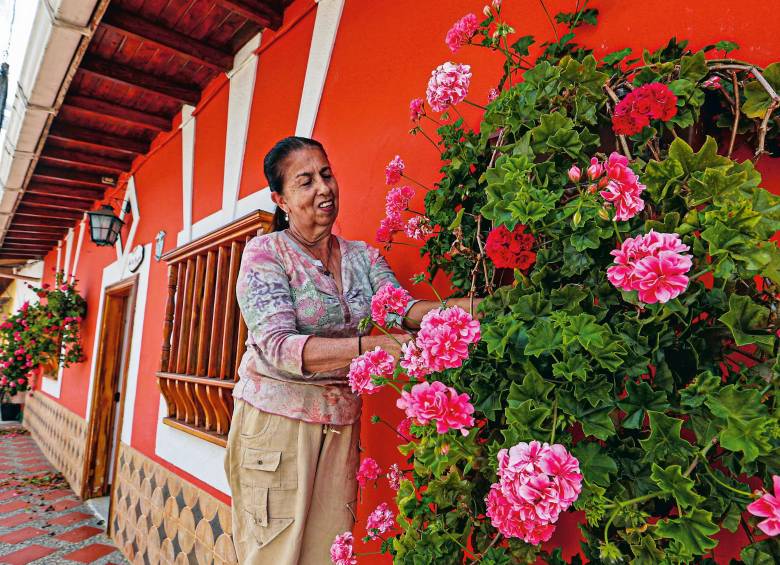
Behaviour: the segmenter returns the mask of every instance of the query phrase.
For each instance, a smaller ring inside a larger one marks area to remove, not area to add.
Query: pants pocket
[[[261,488],[263,487],[254,487],[250,492],[252,493],[251,500],[245,507],[251,530],[256,542],[261,546],[267,545],[288,528],[295,521],[294,514],[296,490]]]

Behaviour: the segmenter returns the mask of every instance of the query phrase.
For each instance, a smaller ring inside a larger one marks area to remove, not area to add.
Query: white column
[[[320,0],[318,4],[306,73],[301,99],[296,130],[298,136],[310,137],[313,131],[324,86],[345,0]]]
[[[182,206],[183,230],[178,234],[177,245],[181,245],[192,240],[192,214],[193,192],[194,158],[196,118],[193,114],[194,106],[184,105],[182,109],[182,179]]]

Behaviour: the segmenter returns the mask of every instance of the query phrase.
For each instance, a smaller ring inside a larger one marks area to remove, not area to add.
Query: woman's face
[[[272,193],[273,201],[289,215],[289,221],[296,229],[304,232],[332,226],[338,214],[339,194],[338,184],[332,173],[328,159],[320,149],[315,147],[307,147],[293,152],[282,162],[283,188],[281,193]]]

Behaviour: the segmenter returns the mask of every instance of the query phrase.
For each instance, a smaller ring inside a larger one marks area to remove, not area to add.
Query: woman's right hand
[[[403,356],[401,345],[412,340],[413,336],[407,332],[402,334],[395,334],[391,337],[386,335],[367,336],[363,338],[363,351],[373,350],[377,346],[378,346],[398,360]]]

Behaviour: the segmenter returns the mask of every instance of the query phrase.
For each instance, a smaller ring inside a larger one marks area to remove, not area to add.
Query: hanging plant
[[[707,561],[719,531],[744,529],[751,543],[741,551],[745,563],[780,563],[780,426],[777,299],[780,288],[780,252],[772,237],[780,227],[780,199],[763,189],[754,162],[777,154],[780,124],[774,113],[780,104],[780,64],[759,67],[724,57],[738,46],[725,40],[695,53],[674,39],[662,49],[632,59],[630,48],[599,59],[574,41],[576,27],[596,24],[595,8],[556,16],[570,32],[545,44],[536,62],[530,59],[531,36],[517,38],[494,0],[481,23],[472,14],[458,21],[445,39],[454,53],[467,44],[488,48],[504,58],[504,76],[490,94],[477,131],[467,129],[456,107],[475,98],[469,90],[474,69],[450,61],[434,70],[427,89],[428,107],[419,97],[409,105],[415,133],[429,140],[443,160],[440,181],[426,189],[424,214],[409,210],[410,188],[392,189],[377,239],[388,246],[404,238],[405,214],[424,217],[429,231],[420,252],[430,258],[428,279],[444,270],[459,296],[484,296],[481,325],[463,310],[443,307],[428,314],[399,362],[379,351],[366,353],[351,365],[350,382],[356,392],[367,395],[386,385],[399,390],[401,458],[384,474],[397,493],[397,512],[380,505],[356,534],[384,540],[380,548],[400,564],[435,563],[581,563],[581,555],[565,561],[560,550],[544,551],[562,513],[577,509],[584,513],[582,553],[591,563],[683,563]],[[377,292],[375,326],[396,326],[406,303],[394,292]],[[357,562],[351,532],[336,538],[331,554],[335,564]],[[397,155],[387,167],[387,184],[418,183]],[[364,460],[359,478],[364,486],[384,476],[376,462]],[[731,157],[739,146],[753,146],[753,160],[737,161]]]
[[[81,342],[80,327],[86,308],[86,301],[77,293],[75,281],[65,283],[63,273],[56,273],[54,287],[46,284],[39,288],[29,287],[38,295],[39,303],[32,304],[25,302],[19,310],[0,325],[0,391],[5,396],[32,389],[35,375],[41,369],[56,374],[60,366],[67,367],[72,363],[83,362],[85,358]]]

